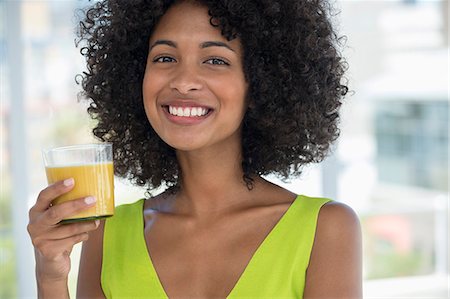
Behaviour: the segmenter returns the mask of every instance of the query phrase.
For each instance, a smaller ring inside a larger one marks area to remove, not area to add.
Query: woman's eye
[[[218,65],[229,65],[229,63],[222,59],[218,58],[210,58],[212,59],[208,59],[205,63],[209,64]]]
[[[156,57],[153,61],[153,62],[158,63],[168,63],[173,62],[176,60],[171,57],[165,56],[159,56],[161,57]]]

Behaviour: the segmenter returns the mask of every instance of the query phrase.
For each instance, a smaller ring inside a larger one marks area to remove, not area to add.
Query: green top
[[[314,239],[318,214],[321,207],[330,200],[322,198],[312,198],[300,195],[296,199],[257,249],[238,281],[227,298],[303,298],[306,272]],[[168,298],[155,270],[147,250],[144,234],[143,205],[145,200],[141,199],[135,203],[118,206],[114,217],[108,218],[105,225],[103,245],[103,258],[101,276],[101,283],[103,291],[107,298]]]

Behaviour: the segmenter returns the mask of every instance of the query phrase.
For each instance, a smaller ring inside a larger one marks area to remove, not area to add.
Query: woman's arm
[[[36,268],[36,275],[38,291],[38,298],[45,299],[56,298],[60,299],[69,298],[67,283],[67,279],[70,269],[70,254],[75,244],[88,239],[88,233],[97,229],[99,222],[91,221],[68,224],[61,224],[60,221],[72,215],[92,207],[94,203],[86,198],[82,198],[55,205],[51,204],[57,197],[72,190],[75,183],[73,179],[68,179],[53,184],[42,190],[39,195],[35,205],[29,210],[29,222],[27,228],[35,250]]]
[[[106,298],[101,287],[101,276],[102,260],[103,244],[104,220],[102,220],[97,230],[90,233],[89,235],[89,239],[83,243],[78,276],[77,293],[76,297],[85,299],[100,298]]]
[[[358,299],[362,298],[362,257],[361,230],[359,221],[357,216],[352,209],[344,204],[336,202],[330,202],[323,206],[319,214],[314,244],[313,247],[307,272],[305,289],[304,294],[304,299]]]

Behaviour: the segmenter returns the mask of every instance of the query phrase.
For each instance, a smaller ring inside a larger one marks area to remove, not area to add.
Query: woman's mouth
[[[171,115],[181,117],[192,117],[190,118],[199,117],[203,117],[209,114],[209,113],[213,110],[205,107],[184,107],[178,106],[166,105],[162,107]]]

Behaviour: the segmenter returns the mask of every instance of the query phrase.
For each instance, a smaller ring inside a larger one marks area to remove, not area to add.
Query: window
[[[362,222],[364,238],[364,260],[365,298],[405,298],[420,297],[447,298],[448,294],[448,150],[449,101],[448,92],[448,21],[444,1],[341,1],[342,33],[348,35],[348,48],[345,53],[349,60],[351,89],[356,93],[344,104],[342,136],[338,150],[338,196],[357,210]]]

